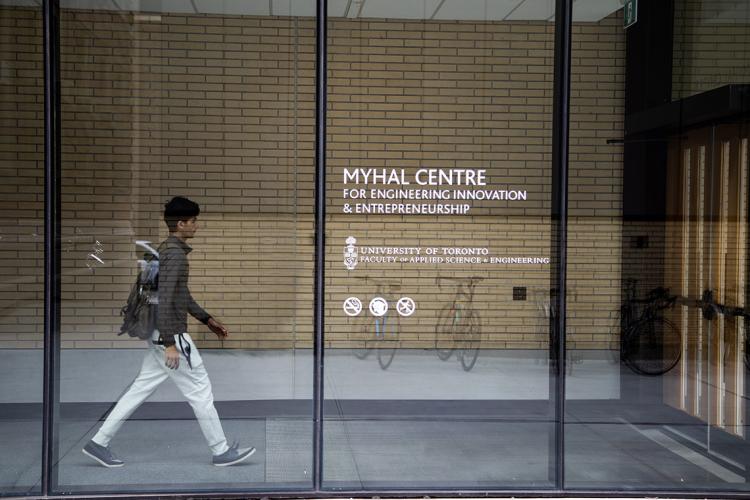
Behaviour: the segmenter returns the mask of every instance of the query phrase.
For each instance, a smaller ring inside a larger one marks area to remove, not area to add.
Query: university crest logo
[[[354,270],[358,262],[357,258],[358,256],[357,250],[355,245],[357,240],[353,236],[349,236],[346,240],[346,246],[343,253],[344,255],[344,263],[348,271],[349,270]]]

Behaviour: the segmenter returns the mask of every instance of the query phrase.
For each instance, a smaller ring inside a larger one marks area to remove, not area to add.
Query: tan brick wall
[[[314,23],[308,19],[163,15],[160,22],[139,22],[131,16],[65,11],[62,22],[63,64],[63,170],[67,233],[81,229],[83,220],[94,225],[82,232],[93,235],[106,234],[114,220],[128,236],[115,238],[111,266],[100,266],[91,277],[71,259],[68,268],[84,272],[66,280],[63,292],[72,302],[64,305],[63,345],[79,347],[110,346],[121,340],[114,336],[122,320],[117,313],[133,280],[134,258],[132,240],[137,238],[160,242],[167,234],[160,215],[165,201],[177,193],[200,201],[204,213],[191,257],[191,290],[208,311],[224,321],[232,334],[224,347],[286,347],[310,344],[312,317],[312,234]],[[208,347],[220,345],[206,328],[193,321],[191,328]],[[92,309],[103,312],[94,318]]]
[[[191,290],[207,309],[226,322],[233,334],[224,347],[283,348],[312,345],[314,24],[312,19],[161,15],[161,22],[143,22],[109,12],[63,11],[64,324],[63,339],[65,347],[133,345],[115,336],[120,323],[118,313],[133,279],[134,239],[160,240],[167,234],[158,216],[166,199],[178,193],[196,198],[205,210],[191,257]],[[417,301],[418,314],[401,320],[400,330],[403,347],[431,347],[437,315],[454,298],[457,286],[436,279],[447,276],[481,276],[472,305],[481,317],[483,347],[547,347],[543,292],[549,285],[549,265],[445,266],[402,264],[379,268],[363,264],[350,273],[342,264],[345,237],[356,234],[362,245],[479,246],[498,256],[549,256],[549,230],[553,33],[550,23],[490,23],[332,20],[329,41],[330,60],[328,169],[327,340],[329,346],[356,346],[362,327],[342,314],[342,300],[352,294],[369,301],[379,288],[358,278],[402,280],[394,296],[409,295]],[[622,150],[605,142],[622,135],[624,39],[620,21],[614,16],[599,23],[575,25],[571,157],[570,286],[576,290],[570,309],[571,347],[602,347],[612,340],[612,315],[618,306]],[[470,216],[356,216],[341,213],[342,168],[404,168],[410,175],[418,168],[485,168],[491,188],[516,187],[529,191],[526,202],[475,202]],[[3,341],[39,342],[39,316],[32,332],[15,328],[30,315],[3,317]],[[192,325],[205,346],[219,346],[203,326]],[[511,301],[513,286],[528,286],[528,301]],[[85,259],[100,240],[104,266]]]
[[[425,23],[362,21],[335,24],[330,34],[334,77],[331,82],[330,175],[332,183],[329,265],[330,282],[341,286],[330,288],[329,339],[349,340],[354,346],[361,337],[357,319],[346,319],[339,307],[350,294],[369,301],[378,291],[376,284],[362,284],[361,277],[401,281],[393,295],[415,298],[420,315],[400,320],[401,346],[432,346],[436,319],[455,296],[455,284],[436,287],[438,277],[481,276],[472,305],[481,317],[483,347],[546,348],[547,332],[544,297],[549,285],[550,266],[430,266],[409,264],[385,266],[361,265],[353,272],[344,271],[342,252],[348,235],[356,236],[360,245],[407,246],[486,246],[494,255],[549,256],[550,153],[553,28],[545,23]],[[570,298],[569,347],[586,348],[609,346],[616,339],[620,262],[622,147],[607,145],[606,139],[623,137],[624,38],[616,16],[601,23],[575,26],[571,154],[570,287],[577,291]],[[354,166],[405,169],[410,177],[417,168],[488,168],[489,185],[528,189],[528,203],[476,203],[469,217],[391,216],[358,216],[341,214],[342,169]],[[527,286],[528,301],[512,301],[513,286]]]
[[[571,98],[568,261],[569,311],[567,322],[569,348],[577,349],[608,347],[614,349],[618,342],[622,245],[624,244],[622,218],[622,184],[623,146],[607,144],[607,139],[618,139],[624,136],[625,40],[620,10],[598,24],[575,24],[573,30]]]
[[[677,0],[675,6],[673,69],[673,99],[679,99],[731,83],[744,84],[750,82],[750,6],[745,2],[735,2],[724,0]],[[733,15],[727,14],[727,8],[732,8]]]
[[[29,9],[0,9],[0,177],[2,181],[0,185],[0,342],[7,347],[32,347],[40,344],[43,332],[43,215],[43,106],[42,37],[40,12]]]

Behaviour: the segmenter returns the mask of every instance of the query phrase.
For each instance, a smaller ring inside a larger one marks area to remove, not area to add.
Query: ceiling
[[[328,0],[329,17],[365,18],[417,19],[487,21],[553,20],[555,0]],[[160,13],[191,13],[266,16],[315,16],[315,0],[61,0],[61,7],[73,9],[96,9]],[[574,22],[595,22],[622,8],[622,0],[574,0]],[[0,0],[0,5],[16,5],[39,6],[42,0]]]

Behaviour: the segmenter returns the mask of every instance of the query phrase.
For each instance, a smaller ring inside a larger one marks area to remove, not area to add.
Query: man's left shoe
[[[229,466],[237,464],[247,459],[255,453],[256,449],[252,447],[240,449],[238,444],[234,444],[227,451],[220,455],[215,455],[212,460],[213,465],[218,466]]]
[[[91,440],[85,446],[82,450],[84,454],[95,460],[102,465],[109,468],[115,468],[124,466],[124,462],[117,457],[110,449],[109,447],[102,446]]]

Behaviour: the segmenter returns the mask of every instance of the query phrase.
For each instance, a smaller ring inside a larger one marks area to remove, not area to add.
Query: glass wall
[[[746,95],[750,21],[747,2],[674,1],[674,14],[663,6],[642,4],[637,22],[625,31],[621,14],[613,14],[599,23],[579,25],[574,30],[571,154],[569,275],[570,283],[567,341],[571,356],[567,377],[566,486],[573,488],[673,490],[748,490],[747,398],[747,228],[748,136],[747,105],[733,105],[734,95]],[[622,64],[627,39],[628,64]]]
[[[573,0],[565,331],[557,331],[559,293],[552,141],[555,40],[555,0],[329,0],[327,28],[326,228],[315,228],[316,1],[64,0],[60,12],[62,158],[60,363],[52,374],[60,389],[53,434],[56,459],[50,474],[50,495],[251,492],[376,494],[380,492],[525,491],[747,492],[750,476],[748,437],[748,254],[750,107],[750,0],[676,0],[672,2]],[[42,407],[44,324],[44,88],[41,1],[11,0],[0,2],[0,496],[42,494]],[[314,360],[315,244],[325,239],[323,354]],[[324,366],[323,421],[315,421],[313,394],[316,360]],[[322,427],[322,477],[314,478],[314,424]],[[558,366],[555,350],[564,333],[566,356]]]
[[[158,491],[310,489],[311,482],[313,217],[314,3],[276,1],[257,6],[200,1],[192,2],[64,2],[61,15],[63,167],[62,182],[63,253],[61,391],[58,492]],[[121,332],[134,284],[150,289],[145,271],[158,264],[158,333],[143,340]],[[255,446],[255,454],[233,467],[218,467],[234,442],[239,442],[238,454]],[[174,227],[167,225],[167,203],[178,195],[199,204],[199,214],[184,203],[174,206]]]
[[[554,396],[549,363],[550,233],[552,68],[554,28],[552,2],[515,9],[514,2],[412,2],[334,3],[329,12],[329,94],[327,260],[325,466],[323,482],[327,489],[462,489],[549,488],[554,486]]]
[[[675,2],[673,46],[672,85],[672,100],[681,99],[730,84],[746,84],[750,79],[750,67],[746,64],[750,58],[750,3],[743,1],[719,0],[680,0]]]
[[[44,270],[44,96],[42,54],[42,19],[40,7],[31,1],[13,5],[0,5],[0,343],[0,485],[0,493],[14,495],[39,494],[41,484],[43,344],[44,311],[43,306]]]
[[[626,32],[621,11],[608,13],[600,18],[589,18],[587,10],[574,3],[573,17],[570,120],[568,281],[566,335],[568,355],[566,362],[565,472],[567,486],[574,488],[589,485],[606,477],[619,484],[635,488],[653,472],[652,456],[644,451],[636,433],[626,422],[627,404],[622,401],[624,377],[632,380],[632,375],[620,368],[620,321],[622,256],[625,239],[623,232],[623,137],[625,129],[625,83]]]

